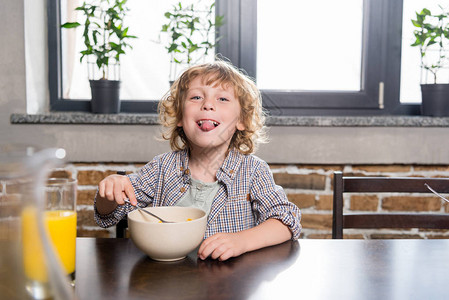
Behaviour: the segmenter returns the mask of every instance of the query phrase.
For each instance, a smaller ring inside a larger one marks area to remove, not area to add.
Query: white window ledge
[[[315,127],[449,127],[449,117],[441,118],[417,116],[336,116],[273,116],[267,118],[266,126],[292,126]],[[12,114],[10,120],[12,124],[96,124],[127,125],[158,125],[158,116],[154,114],[129,114],[125,113],[117,114],[98,114],[74,112],[66,112],[64,113],[30,114]]]

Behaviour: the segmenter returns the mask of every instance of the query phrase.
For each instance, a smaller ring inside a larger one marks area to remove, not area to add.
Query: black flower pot
[[[120,112],[120,81],[112,80],[90,80],[91,92],[92,96],[91,103],[91,109],[93,113],[106,114],[112,114]]]
[[[421,110],[422,115],[426,116],[443,117],[449,116],[449,84],[421,84],[422,99]]]

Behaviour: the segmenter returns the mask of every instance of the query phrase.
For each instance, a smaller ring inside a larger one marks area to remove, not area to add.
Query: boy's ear
[[[240,131],[246,130],[245,129],[245,125],[242,123],[244,122],[238,121],[236,125],[236,129]]]

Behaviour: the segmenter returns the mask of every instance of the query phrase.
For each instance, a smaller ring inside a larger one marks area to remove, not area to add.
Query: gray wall
[[[159,132],[159,126],[139,125],[60,125],[36,124],[10,124],[10,113],[26,113],[26,80],[24,26],[24,1],[0,0],[0,18],[7,29],[1,31],[2,39],[0,46],[0,143],[18,142],[36,144],[48,147],[63,147],[68,151],[68,161],[81,162],[101,161],[138,162],[147,161],[157,154],[169,150],[167,143],[155,140]],[[414,164],[447,164],[449,160],[449,132],[447,128],[417,127],[298,127],[275,126],[270,129],[271,143],[262,146],[257,154],[271,163],[343,164]],[[37,56],[33,58],[42,65],[45,65],[45,55]],[[39,78],[45,86],[46,72],[42,69],[43,76]],[[45,54],[45,43],[43,43],[41,52]],[[36,97],[32,89],[29,98]],[[34,49],[30,49],[31,57]],[[43,104],[47,99],[42,99]]]

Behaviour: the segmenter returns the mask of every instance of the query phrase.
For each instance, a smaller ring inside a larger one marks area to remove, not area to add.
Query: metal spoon
[[[433,189],[426,183],[423,184],[433,193],[439,197],[447,202],[449,202],[449,200],[437,192]]]
[[[143,210],[145,209],[138,207],[140,206],[134,206],[140,211],[146,213],[156,218],[162,222],[163,223],[174,223],[176,222],[168,221],[167,221],[156,215],[146,210]],[[127,203],[132,205],[128,198],[126,198],[123,200]]]

